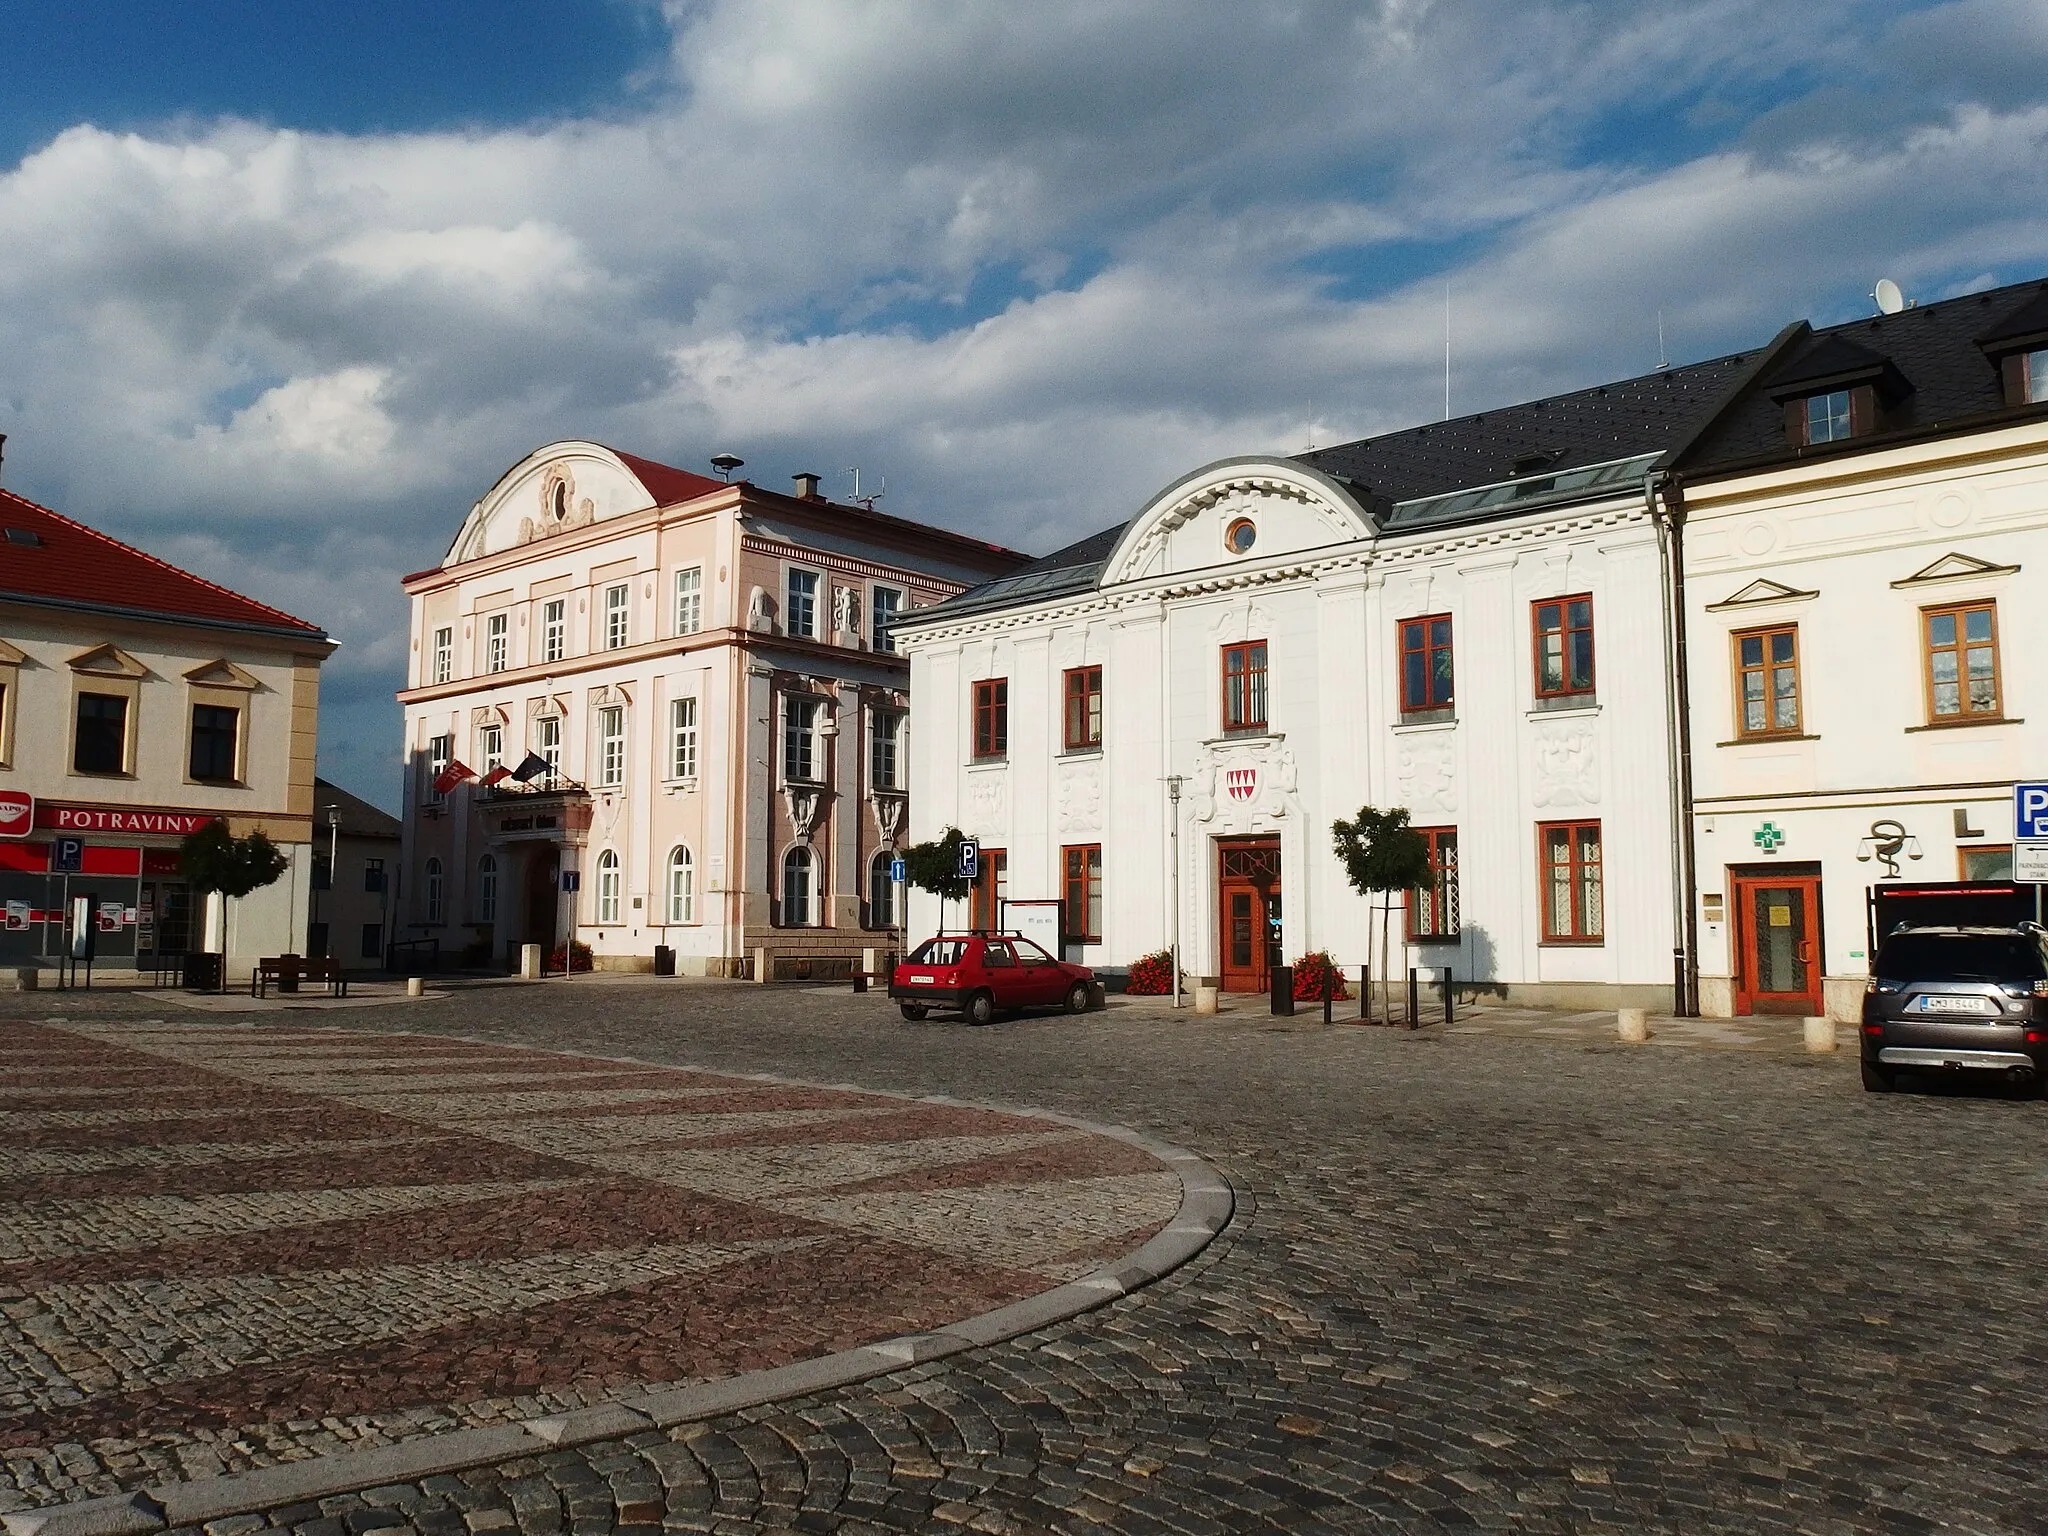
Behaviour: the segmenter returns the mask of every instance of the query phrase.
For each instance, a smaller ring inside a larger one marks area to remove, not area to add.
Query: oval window
[[[1256,540],[1256,527],[1250,519],[1239,517],[1228,525],[1225,534],[1226,547],[1234,554],[1245,554],[1252,548]]]

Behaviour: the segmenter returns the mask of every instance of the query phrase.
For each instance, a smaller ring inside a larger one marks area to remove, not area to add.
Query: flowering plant
[[[547,968],[550,972],[562,973],[568,971],[587,972],[592,970],[592,951],[588,945],[580,941],[574,941],[568,944],[557,944],[549,957]]]
[[[1172,991],[1173,963],[1171,952],[1163,950],[1145,956],[1134,962],[1130,968],[1125,991],[1129,994],[1142,995],[1163,995]]]
[[[1293,965],[1293,996],[1296,1001],[1321,1001],[1326,978],[1332,982],[1331,997],[1341,1000],[1351,998],[1343,974],[1325,951],[1314,951],[1299,957]]]

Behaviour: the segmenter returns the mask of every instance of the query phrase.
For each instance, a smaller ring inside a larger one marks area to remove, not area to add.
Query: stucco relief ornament
[[[538,517],[522,517],[520,525],[520,542],[524,543],[588,524],[594,519],[594,503],[588,498],[576,499],[573,474],[566,462],[547,466],[541,478]]]
[[[1457,795],[1453,744],[1447,733],[1402,737],[1397,752],[1397,777],[1404,802],[1409,809],[1456,813]]]
[[[1102,794],[1100,765],[1092,763],[1066,765],[1060,777],[1058,792],[1058,813],[1062,830],[1073,832],[1098,832],[1102,824],[1101,804]]]
[[[793,829],[798,837],[808,842],[816,823],[821,798],[819,789],[786,784],[781,788],[788,816]]]
[[[1006,779],[1001,774],[985,774],[972,779],[969,784],[967,798],[969,811],[976,831],[1000,833],[1005,829],[1006,813]]]
[[[840,634],[855,635],[859,634],[859,606],[855,589],[843,586],[834,588],[834,628]]]
[[[877,823],[884,843],[893,847],[901,833],[905,811],[906,797],[900,794],[877,792],[870,797]]]
[[[1536,780],[1533,792],[1534,804],[1543,807],[1572,807],[1596,805],[1601,797],[1598,761],[1593,732],[1584,725],[1539,726],[1534,741]]]

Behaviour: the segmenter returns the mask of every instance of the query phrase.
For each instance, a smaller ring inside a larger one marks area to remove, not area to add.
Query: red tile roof
[[[0,597],[180,621],[230,625],[325,639],[319,627],[197,576],[11,492],[0,491]],[[33,540],[16,538],[16,529],[33,536]]]
[[[640,481],[659,506],[667,506],[676,504],[727,488],[726,482],[679,469],[614,449],[613,453]]]

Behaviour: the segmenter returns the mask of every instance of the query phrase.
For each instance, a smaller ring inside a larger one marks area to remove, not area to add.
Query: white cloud
[[[1929,294],[2048,269],[2048,100],[2038,6],[2015,0],[1912,7],[1869,0],[1703,0],[1683,6],[1412,0],[1186,4],[1179,0],[1048,0],[1029,7],[952,0],[674,0],[672,79],[634,118],[452,133],[344,137],[225,123],[145,137],[72,128],[0,178],[0,430],[10,432],[9,483],[332,626],[348,643],[331,674],[368,741],[374,694],[397,675],[398,572],[434,561],[474,496],[539,441],[585,434],[689,465],[730,446],[762,477],[855,463],[890,480],[890,509],[1045,548],[1121,518],[1156,485],[1209,456],[1301,444],[1312,407],[1320,441],[1397,426],[1440,409],[1443,283],[1450,282],[1461,409],[1650,367],[1660,307],[1680,358],[1759,342],[1787,318],[1853,304],[1881,272]]]

